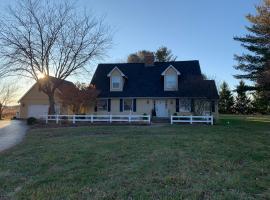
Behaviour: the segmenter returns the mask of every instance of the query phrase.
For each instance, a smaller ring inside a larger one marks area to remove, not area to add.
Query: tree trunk
[[[54,92],[53,92],[49,94],[47,94],[49,99],[49,105],[48,114],[51,115],[55,115],[56,113],[55,109],[55,105]]]
[[[2,119],[3,107],[2,103],[1,105],[0,103],[0,121]]]

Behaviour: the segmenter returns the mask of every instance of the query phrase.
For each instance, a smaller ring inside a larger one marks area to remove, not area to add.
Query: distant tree
[[[219,104],[219,111],[220,113],[224,113],[229,114],[227,113],[232,113],[234,103],[234,99],[229,87],[227,83],[225,81],[221,84],[220,88],[220,92],[219,93],[220,97]]]
[[[77,12],[76,8],[71,0],[60,1],[48,0],[20,0],[8,9],[6,13],[0,19],[0,54],[3,66],[9,67],[12,71],[35,80],[39,84],[39,89],[47,95],[49,102],[49,114],[55,114],[55,101],[54,97],[57,90],[63,83],[65,79],[77,73],[87,70],[90,62],[95,61],[105,55],[108,48],[111,44],[111,39],[108,27],[104,25],[103,20],[90,15]],[[52,82],[50,77],[54,77],[62,81]],[[41,76],[46,77],[40,81]]]
[[[253,99],[251,103],[252,105],[253,112],[257,113],[266,114],[270,114],[270,101],[267,100],[267,97],[263,96],[265,95],[265,92],[257,91],[253,94]]]
[[[156,52],[155,53],[155,61],[160,62],[165,62],[174,61],[178,58],[177,57],[173,55],[171,50],[164,46],[163,46],[159,48],[158,48]]]
[[[88,85],[80,83],[76,83],[76,85],[68,85],[64,86],[59,95],[59,97],[64,106],[69,106],[75,115],[76,114],[80,114],[80,111],[94,104],[99,93],[93,85]]]
[[[130,63],[141,63],[142,61],[139,56],[135,53],[131,54],[128,56],[127,62]]]
[[[239,114],[247,114],[251,112],[251,101],[249,97],[248,97],[246,93],[247,89],[247,86],[245,84],[243,80],[242,79],[239,83],[238,87],[237,85],[235,92],[236,90],[237,95],[235,99],[235,103],[234,108],[235,112]]]
[[[150,58],[151,62],[154,62],[154,53],[150,51],[146,50],[142,50],[140,51],[139,51],[135,53],[130,54],[128,57],[127,62],[130,63],[147,63],[149,60]]]
[[[264,0],[262,4],[256,7],[257,13],[256,15],[249,14],[246,18],[252,25],[246,29],[250,32],[243,37],[235,37],[234,40],[241,42],[241,45],[248,50],[249,53],[245,53],[241,55],[235,55],[235,59],[238,61],[238,65],[234,67],[238,70],[240,70],[244,73],[242,74],[235,75],[236,78],[243,79],[248,79],[255,82],[255,87],[250,87],[250,90],[256,90],[261,92],[259,93],[266,93],[263,95],[266,99],[270,100],[270,95],[265,91],[270,91],[270,50],[269,52],[270,44],[270,0]]]
[[[9,104],[14,101],[15,95],[16,97],[17,88],[14,84],[6,83],[7,84],[2,83],[0,87],[0,119],[2,119],[3,115],[4,112],[8,105]]]

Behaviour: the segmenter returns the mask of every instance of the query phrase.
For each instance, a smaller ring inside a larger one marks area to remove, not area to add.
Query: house
[[[44,115],[48,114],[49,103],[48,96],[39,89],[38,83],[35,83],[21,98],[18,102],[20,103],[19,114],[19,118],[25,119],[29,117],[41,118],[39,117],[42,115]],[[71,82],[67,81],[63,81],[62,85],[56,90],[55,99],[55,104],[56,113],[59,114],[71,114],[69,110],[66,106],[63,106],[59,97],[59,93],[60,93],[62,88],[66,86],[75,85]],[[56,83],[61,80],[53,77],[50,77],[50,81],[52,81]]]
[[[219,97],[214,80],[204,80],[198,61],[175,61],[173,62],[162,62],[130,63],[99,64],[93,76],[91,83],[100,91],[97,100],[96,105],[86,109],[86,114],[109,115],[107,114],[118,115],[141,115],[145,114],[162,118],[166,118],[172,115],[213,115],[218,118],[218,101]],[[30,89],[20,100],[20,118],[36,117],[37,118],[48,113],[49,104],[47,95],[40,91],[37,82]],[[55,96],[56,110],[56,114],[73,114],[67,107],[62,104],[59,98],[59,94],[64,86],[74,84],[68,81],[64,81],[62,86],[58,89]],[[51,81],[58,82],[58,79],[51,77]]]
[[[99,64],[94,74],[91,84],[95,85],[100,92],[97,101],[96,107],[89,111],[90,113],[103,114],[115,114],[119,115],[130,114],[146,114],[159,117],[168,117],[175,114],[180,115],[211,115],[218,116],[218,101],[219,97],[214,80],[204,80],[198,60],[193,61],[156,62],[138,63],[127,63],[105,64]]]

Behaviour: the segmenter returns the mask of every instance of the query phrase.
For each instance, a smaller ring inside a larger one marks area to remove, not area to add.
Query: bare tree
[[[93,85],[88,85],[81,83],[76,83],[76,85],[67,85],[63,87],[60,94],[59,95],[60,99],[65,106],[69,106],[72,110],[74,114],[80,114],[81,110],[84,110],[89,107],[95,104],[97,96],[98,96],[99,92]]]
[[[11,84],[7,83],[9,84],[1,84],[0,93],[0,119],[2,119],[4,110],[7,108],[8,104],[12,103],[13,102],[16,95],[17,89],[17,87],[15,85]]]
[[[0,54],[4,64],[9,67],[12,71],[33,79],[39,84],[40,90],[44,92],[48,97],[49,101],[49,114],[55,114],[55,104],[54,95],[56,90],[63,82],[68,77],[87,69],[88,64],[104,56],[107,49],[111,44],[111,39],[109,31],[109,27],[104,25],[103,19],[98,19],[92,16],[85,14],[79,14],[73,4],[68,1],[38,0],[21,0],[13,7],[9,7],[7,14],[0,22]],[[51,81],[51,76],[62,81]]]

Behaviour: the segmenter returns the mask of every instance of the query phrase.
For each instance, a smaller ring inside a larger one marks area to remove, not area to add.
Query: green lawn
[[[224,116],[216,126],[195,125],[133,126],[97,126],[73,128],[51,129],[31,129],[24,142],[6,152],[0,153],[0,199],[149,199],[270,199],[270,118],[264,117],[259,118]]]

